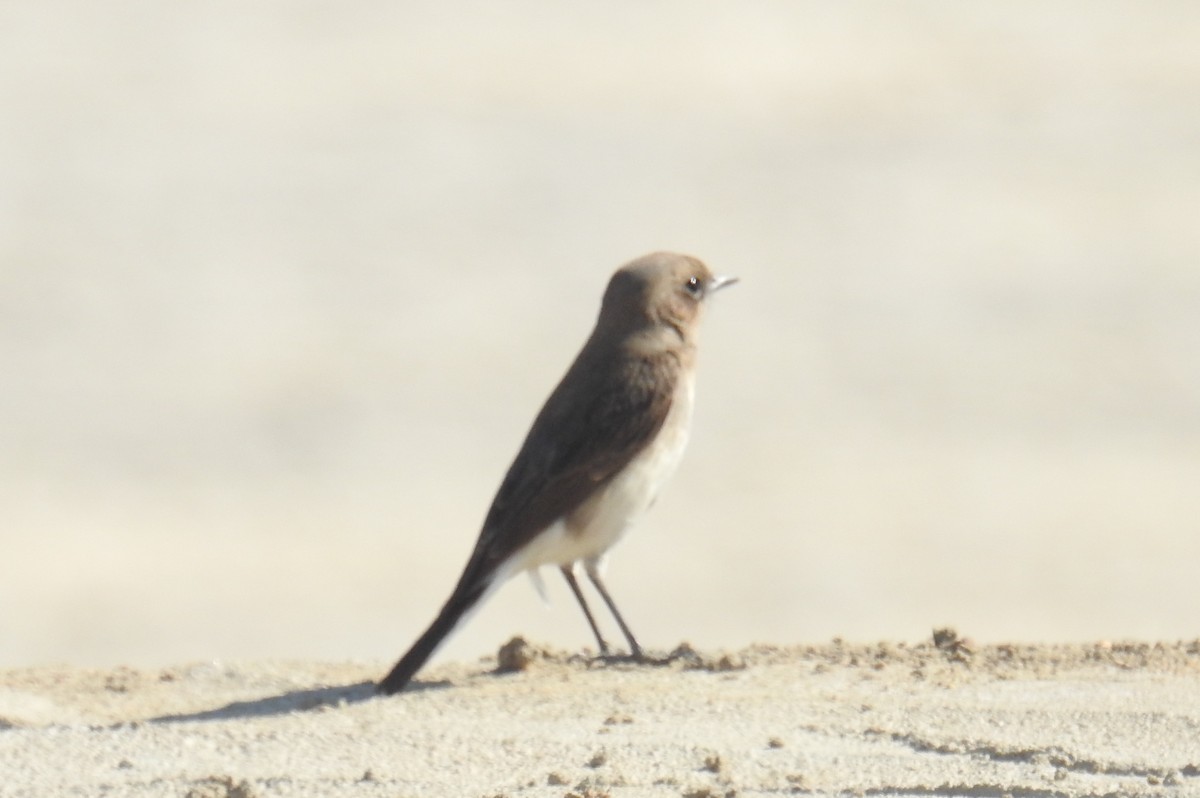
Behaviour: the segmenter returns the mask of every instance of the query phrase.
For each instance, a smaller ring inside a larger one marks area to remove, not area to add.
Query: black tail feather
[[[424,665],[442,643],[455,629],[465,614],[477,605],[486,592],[489,582],[477,583],[468,586],[461,582],[445,604],[434,621],[390,671],[377,685],[377,692],[388,695],[401,691]]]

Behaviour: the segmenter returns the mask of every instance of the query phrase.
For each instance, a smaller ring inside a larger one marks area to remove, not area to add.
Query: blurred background
[[[611,556],[608,585],[647,647],[920,638],[942,623],[985,641],[1196,637],[1200,628],[1200,12],[1192,2],[830,3],[759,0],[704,11],[678,0],[645,3],[195,2],[49,0],[0,6],[0,663],[156,664],[218,658],[395,658],[430,621],[459,575],[494,491],[540,405],[590,331],[610,271],[651,249],[688,251],[743,282],[718,296],[704,326],[694,432],[688,457],[655,509]],[[593,641],[562,580],[548,571],[548,610],[522,577],[503,588],[441,654],[474,659],[517,633],[571,649]]]

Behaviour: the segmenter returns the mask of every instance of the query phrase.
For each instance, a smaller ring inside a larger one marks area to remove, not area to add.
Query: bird
[[[486,515],[479,537],[457,584],[434,620],[376,687],[383,695],[401,692],[444,641],[491,593],[515,574],[528,571],[540,588],[539,567],[557,565],[580,605],[603,657],[610,651],[575,577],[579,564],[619,625],[634,660],[645,655],[603,583],[601,571],[608,551],[652,504],[678,465],[687,442],[693,409],[698,327],[708,300],[715,292],[738,281],[735,277],[715,276],[699,258],[671,252],[653,252],[617,268],[606,285],[594,330],[535,418]]]

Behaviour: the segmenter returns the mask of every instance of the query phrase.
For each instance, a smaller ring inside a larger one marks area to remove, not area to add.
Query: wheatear
[[[617,269],[606,289],[596,327],[564,377],[544,404],[492,502],[472,554],[456,586],[435,620],[377,687],[387,695],[402,690],[464,617],[513,574],[547,565],[558,565],[584,612],[603,655],[609,649],[582,594],[573,569],[579,562],[613,615],[636,658],[642,650],[601,581],[600,569],[606,553],[650,506],[680,461],[687,440],[692,412],[698,326],[706,298],[737,279],[715,276],[700,260],[683,255],[659,251]]]

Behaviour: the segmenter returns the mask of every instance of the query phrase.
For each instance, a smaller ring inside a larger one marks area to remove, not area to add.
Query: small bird
[[[640,258],[618,269],[608,283],[594,331],[540,411],[495,496],[474,549],[457,584],[435,620],[378,685],[378,691],[388,695],[402,690],[464,617],[510,577],[525,570],[535,577],[541,565],[557,565],[583,610],[603,656],[610,652],[576,580],[575,565],[580,563],[627,639],[632,657],[642,658],[641,648],[600,579],[606,552],[620,540],[632,523],[649,508],[679,462],[686,444],[692,414],[698,326],[707,297],[737,278],[714,276],[698,258],[660,251]]]

